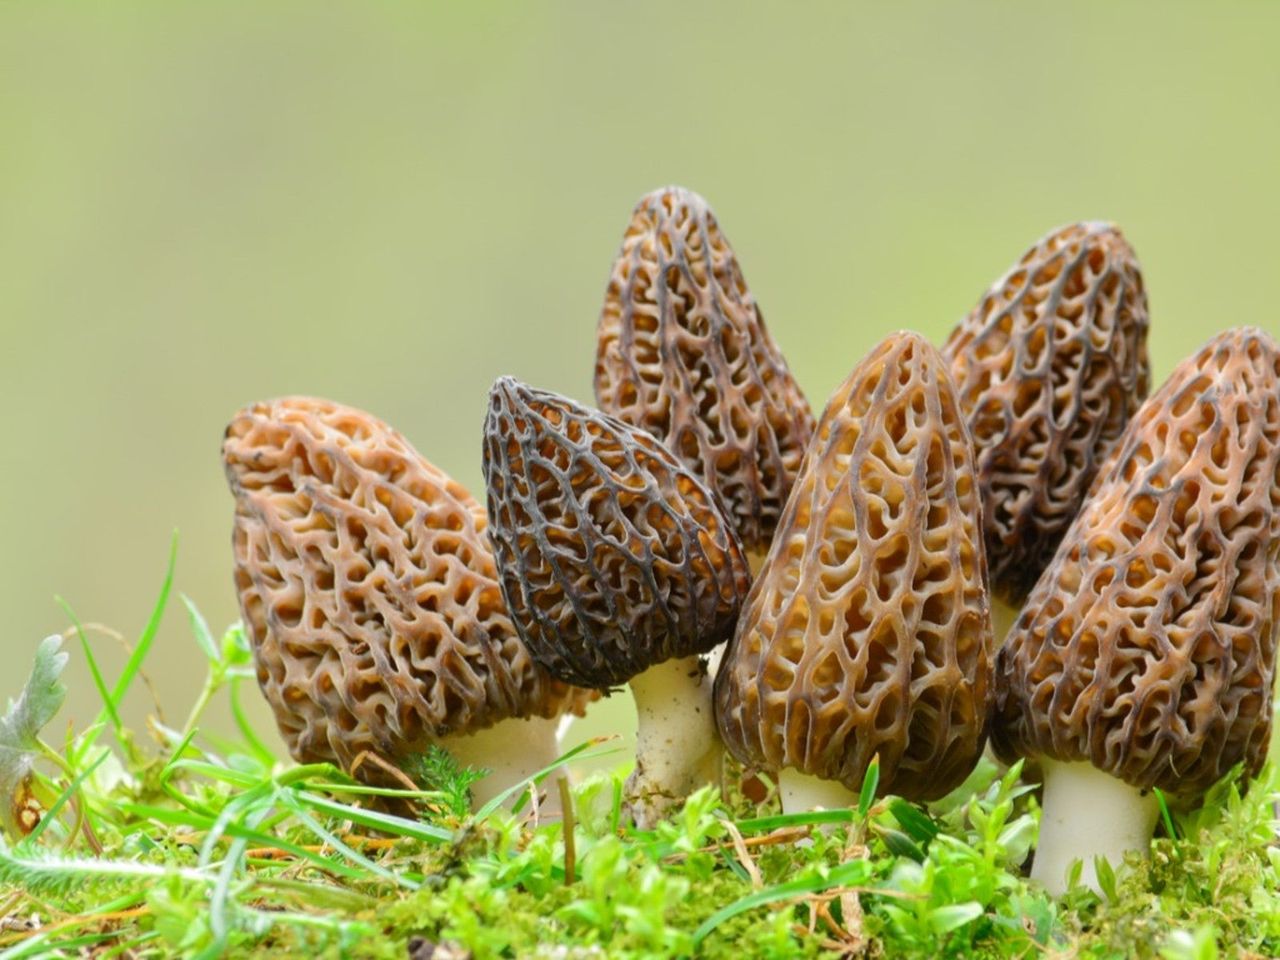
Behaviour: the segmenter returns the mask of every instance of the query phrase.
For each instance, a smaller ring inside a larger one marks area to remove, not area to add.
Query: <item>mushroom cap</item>
[[[556,394],[534,389],[505,376],[493,384],[485,426],[484,467],[492,525],[489,530],[511,616],[534,657],[554,676],[566,682],[603,689],[618,685],[659,662],[708,652],[730,636],[751,577],[736,537],[702,482],[649,434]]]
[[[1280,352],[1271,337],[1252,327],[1224,332],[1183,363],[1142,407],[1101,471],[1087,504],[1067,533],[1050,568],[1037,584],[997,659],[998,692],[992,742],[1000,757],[1045,755],[1064,762],[1084,761],[1140,789],[1156,786],[1172,794],[1198,795],[1240,760],[1254,773],[1264,758],[1271,722],[1276,620],[1280,607]]]
[[[746,550],[766,551],[813,430],[813,417],[744,280],[736,258],[704,198],[693,192],[673,185],[645,195],[636,206],[614,264],[598,326],[595,395],[601,410],[656,436],[719,497]]]
[[[914,333],[897,333],[884,341],[858,365],[826,406],[771,548],[751,591],[715,685],[717,718],[724,745],[743,763],[775,770],[788,767],[859,790],[868,764],[880,754],[880,789],[915,799],[934,799],[956,786],[972,769],[985,745],[993,640],[973,450],[946,367],[935,348]]]
[[[1129,244],[1114,224],[1084,221],[1057,229],[1037,243],[991,288],[943,346],[977,452],[987,551],[993,587],[998,595],[1017,607],[1051,560],[1061,538],[1079,510],[1101,462],[1149,390],[1149,365],[1147,353],[1148,307],[1140,268]]]
[[[420,456],[400,434],[367,413],[320,399],[293,397],[252,405],[235,416],[226,431],[221,455],[236,505],[233,539],[236,589],[260,684],[292,756],[301,761],[338,760],[347,770],[363,750],[395,759],[417,752],[439,736],[484,728],[503,718],[533,715],[552,717],[566,708],[581,710],[590,694],[556,682],[536,666],[504,610],[494,562],[484,535],[485,510],[463,488]]]

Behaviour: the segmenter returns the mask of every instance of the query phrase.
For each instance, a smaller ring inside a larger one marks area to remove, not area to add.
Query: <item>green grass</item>
[[[460,944],[477,957],[1029,957],[1154,957],[1177,960],[1280,954],[1280,861],[1271,808],[1280,780],[1272,764],[1243,796],[1232,777],[1220,783],[1197,811],[1162,808],[1162,831],[1146,862],[1137,857],[1101,872],[1103,896],[1077,888],[1053,900],[1022,875],[1038,819],[1033,785],[985,761],[957,792],[928,808],[874,795],[874,781],[853,811],[783,816],[775,806],[704,788],[654,831],[635,831],[621,821],[623,766],[572,787],[572,841],[567,850],[562,823],[537,821],[527,783],[472,815],[466,793],[481,771],[461,769],[436,749],[413,765],[422,790],[388,790],[359,785],[328,764],[295,765],[274,756],[239,707],[245,686],[253,686],[250,652],[238,625],[215,638],[194,604],[184,598],[195,653],[207,661],[207,682],[180,730],[153,722],[145,733],[118,724],[119,713],[170,599],[172,558],[163,589],[123,675],[108,686],[83,635],[77,639],[104,704],[95,724],[67,734],[58,750],[43,740],[67,694],[58,677],[68,657],[55,637],[38,646],[32,677],[0,721],[0,777],[9,835],[0,848],[0,958],[227,956],[407,957],[413,938]],[[229,697],[236,728],[228,737],[200,726],[206,705]],[[593,741],[568,752],[571,764],[617,748]],[[390,815],[387,800],[415,815]],[[560,789],[542,776],[538,790]]]

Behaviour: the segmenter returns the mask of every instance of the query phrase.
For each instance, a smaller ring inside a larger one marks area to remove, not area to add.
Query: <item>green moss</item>
[[[1135,856],[1104,878],[1103,897],[1077,888],[1055,901],[1023,876],[1038,820],[1033,786],[985,761],[956,793],[926,809],[889,798],[826,817],[825,829],[749,801],[734,789],[723,798],[709,788],[694,795],[674,818],[648,833],[623,827],[619,802],[625,768],[591,778],[573,788],[574,856],[570,875],[561,823],[534,824],[524,812],[467,813],[464,798],[475,775],[434,752],[417,768],[426,790],[380,800],[417,811],[409,817],[380,813],[372,794],[327,765],[274,765],[254,731],[242,725],[236,742],[207,737],[198,729],[199,706],[183,731],[153,729],[151,747],[125,729],[108,748],[101,724],[72,736],[57,753],[24,728],[23,750],[42,764],[22,789],[57,811],[35,837],[0,844],[0,909],[12,922],[0,935],[0,958],[73,955],[90,946],[138,956],[404,958],[413,937],[459,944],[479,959],[518,957],[814,957],[847,954],[894,957],[1129,957],[1186,960],[1280,954],[1280,865],[1271,804],[1280,782],[1270,764],[1246,795],[1229,776],[1193,811],[1171,814],[1147,861]],[[235,627],[216,643],[192,609],[192,621],[211,676],[200,704],[228,693],[249,669],[242,635]],[[16,923],[38,914],[45,930],[24,932]]]

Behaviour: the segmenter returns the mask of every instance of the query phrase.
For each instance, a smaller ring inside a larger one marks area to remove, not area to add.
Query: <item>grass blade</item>
[[[551,773],[569,761],[591,759],[619,752],[621,748],[615,747],[588,753],[591,747],[617,739],[616,735],[591,738],[576,746],[562,755],[550,765],[509,787],[492,798],[475,813],[474,820],[479,823],[486,819],[509,799],[532,786],[539,784]]]
[[[699,944],[720,925],[738,915],[766,904],[820,892],[836,887],[866,883],[871,874],[871,864],[864,860],[854,860],[837,866],[824,876],[802,878],[761,890],[732,903],[713,914],[694,931],[693,937],[695,946]]]
[[[939,826],[925,813],[912,804],[895,796],[889,803],[889,811],[906,833],[915,841],[926,845],[936,837],[940,831]]]
[[[1157,788],[1152,788],[1160,810],[1162,820],[1169,838],[1176,840],[1179,839],[1179,835],[1171,815],[1164,792]]]
[[[106,760],[110,753],[110,749],[104,748],[98,757],[76,775],[48,809],[40,818],[36,826],[25,839],[26,843],[34,845],[50,823],[54,821],[64,805],[68,802],[84,781]]]
[[[245,840],[257,846],[282,850],[300,860],[305,860],[330,873],[354,880],[368,879],[364,872],[348,865],[340,860],[329,858],[280,837],[267,834],[246,827],[238,823],[230,823],[225,830],[225,836]],[[195,831],[208,830],[213,824],[212,818],[194,816],[181,811],[136,804],[120,804],[120,809],[140,819],[146,819],[170,825],[183,826]]]
[[[290,809],[299,822],[325,843],[340,853],[350,861],[363,867],[375,875],[410,890],[418,890],[420,885],[402,876],[396,874],[354,850],[312,817],[298,800],[293,791],[285,790],[278,795],[278,799]]]
[[[182,594],[181,599],[188,612],[188,616],[193,636],[210,662],[216,664],[222,659],[207,622],[190,598]]]
[[[265,767],[269,769],[275,765],[276,759],[274,754],[259,737],[244,713],[239,694],[241,678],[233,676],[229,685],[229,696],[232,715],[237,728],[254,757]]]
[[[110,719],[113,729],[118,732],[122,729],[122,722],[112,697],[107,688],[105,681],[79,619],[67,601],[60,596],[55,596],[55,600],[70,618],[79,640],[94,683],[104,706],[105,717]],[[104,714],[100,714],[99,720],[104,719]]]
[[[113,708],[121,703],[147,655],[158,631],[166,607],[173,582],[178,544],[178,534],[176,529],[172,535],[169,555],[165,577],[158,598],[147,623],[120,676],[112,690],[112,702]]]
[[[455,833],[442,828],[396,816],[350,806],[299,789],[296,793],[298,800],[313,810],[352,821],[366,827],[433,843],[451,842]]]
[[[879,758],[877,754],[872,760],[865,774],[859,797],[858,810],[858,817],[865,820],[869,813],[877,791],[879,780]]]
[[[856,818],[853,810],[843,809],[839,810],[810,811],[753,818],[736,821],[736,826],[745,835],[771,832],[778,829],[790,827],[830,824],[849,824]]]

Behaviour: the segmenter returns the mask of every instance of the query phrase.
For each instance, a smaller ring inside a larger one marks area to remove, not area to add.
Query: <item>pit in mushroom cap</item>
[[[992,650],[986,571],[972,449],[946,368],[936,350],[916,334],[891,335],[854,369],[826,407],[782,518],[775,541],[751,591],[716,682],[717,719],[726,748],[745,764],[837,782],[856,793],[873,757],[880,755],[880,790],[916,799],[934,799],[957,785],[973,769],[985,742]]]
[[[637,204],[614,264],[598,326],[595,393],[599,409],[656,436],[715,492],[747,551],[766,551],[814,427],[812,415],[746,284],[735,256],[705,200],[693,191],[674,186],[647,193]]]
[[[1175,797],[1195,797],[1240,761],[1253,774],[1265,757],[1272,717],[1276,614],[1280,607],[1280,350],[1269,336],[1252,327],[1220,334],[1180,366],[1140,410],[1099,474],[1086,505],[1068,531],[1050,568],[1036,586],[997,660],[998,691],[992,743],[1000,757],[1040,756],[1046,769],[1045,823],[1034,874],[1056,890],[1071,858],[1084,856],[1086,881],[1092,877],[1091,851],[1115,857],[1126,847],[1146,848],[1154,822],[1155,804],[1145,792],[1155,786]],[[1109,776],[1116,795],[1106,813],[1085,810],[1083,824],[1066,820],[1052,830],[1056,776],[1067,790],[1071,777],[1088,776],[1090,766]],[[1096,849],[1096,818],[1116,819],[1122,803],[1134,808],[1132,835],[1117,838],[1122,849]]]
[[[655,439],[647,433],[553,393],[533,389],[510,378],[500,378],[492,388],[485,427],[484,466],[492,524],[489,531],[511,617],[534,656],[555,678],[600,689],[630,682],[639,714],[636,773],[628,785],[633,815],[645,826],[718,769],[718,748],[710,706],[709,685],[697,658],[730,635],[750,578],[738,541],[709,491]]]
[[[318,398],[292,397],[249,406],[230,422],[221,448],[227,477],[236,502],[234,534],[235,582],[262,689],[292,756],[301,762],[333,760],[349,770],[364,750],[396,762],[449,735],[476,731],[513,716],[555,717],[566,709],[580,710],[590,695],[554,680],[532,660],[506,614],[487,541],[485,511],[464,489],[420,456],[400,434],[367,413]]]
[[[1000,600],[1018,606],[1050,561],[1062,537],[1078,511],[1102,461],[1149,390],[1147,347],[1148,313],[1142,274],[1131,247],[1113,223],[1083,222],[1061,227],[1040,240],[991,288],[943,346],[978,455],[978,477],[982,495],[986,544],[993,588]]]

